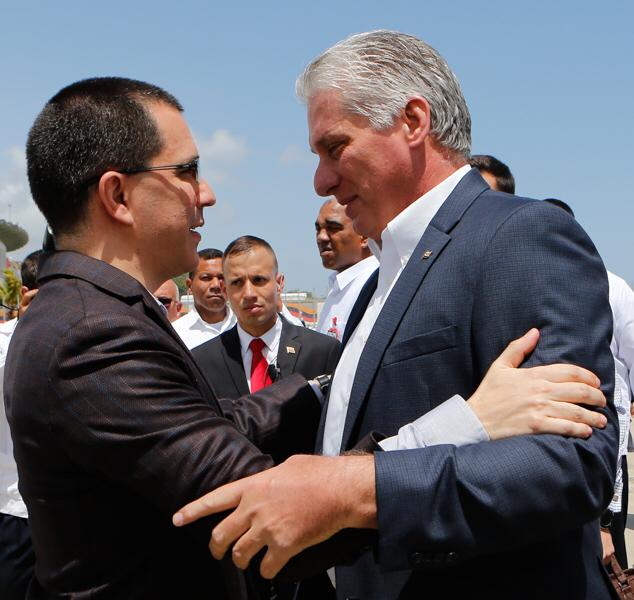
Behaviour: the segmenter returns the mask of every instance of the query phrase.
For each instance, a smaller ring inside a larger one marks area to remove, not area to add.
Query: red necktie
[[[251,373],[251,392],[254,393],[263,388],[271,384],[272,382],[268,372],[268,363],[265,359],[262,353],[265,343],[260,338],[254,338],[250,343],[249,347],[252,352]]]

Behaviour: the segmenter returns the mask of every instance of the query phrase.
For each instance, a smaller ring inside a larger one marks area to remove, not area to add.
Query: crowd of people
[[[27,140],[27,166],[32,195],[54,234],[55,249],[27,257],[22,266],[23,300],[19,318],[0,327],[6,417],[0,414],[0,598],[209,598],[250,600],[458,598],[613,598],[605,566],[613,555],[626,567],[627,446],[634,367],[634,294],[623,280],[606,271],[597,251],[565,202],[517,197],[511,169],[490,155],[471,156],[471,118],[456,77],[436,50],[414,36],[383,30],[348,37],[318,56],[297,79],[297,94],[307,107],[309,144],[318,157],[314,191],[327,199],[315,212],[316,250],[329,274],[327,296],[314,332],[290,314],[281,297],[285,282],[273,247],[263,238],[243,234],[224,249],[198,249],[203,212],[216,204],[213,189],[198,171],[198,152],[177,98],[155,85],[125,78],[103,77],[74,82],[54,95],[36,118]],[[185,272],[194,306],[184,316],[175,277]]]

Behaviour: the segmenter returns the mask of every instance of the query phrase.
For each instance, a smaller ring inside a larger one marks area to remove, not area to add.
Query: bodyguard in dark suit
[[[350,567],[336,568],[337,597],[378,600],[402,598],[568,598],[593,600],[613,597],[601,560],[597,519],[611,498],[616,462],[617,421],[612,401],[614,366],[610,353],[611,321],[605,270],[590,239],[572,219],[540,203],[492,191],[467,162],[470,145],[470,116],[456,78],[440,55],[419,39],[387,30],[354,36],[336,45],[312,62],[298,81],[299,96],[307,102],[310,144],[319,159],[314,185],[320,196],[334,195],[352,219],[357,232],[372,239],[381,264],[348,321],[343,351],[335,373],[321,427],[324,452],[335,454],[349,449],[372,429],[398,438],[388,446],[397,450],[366,456],[294,457],[274,469],[208,494],[201,514],[239,506],[214,532],[211,550],[220,557],[234,540],[233,559],[242,567],[264,544],[269,548],[261,570],[271,576],[295,553],[346,528],[377,528],[377,544]],[[609,401],[603,413],[608,425],[586,439],[547,435],[529,435],[494,441],[475,432],[467,445],[456,446],[454,435],[472,420],[461,401],[440,404],[455,393],[465,398],[493,439],[476,387],[506,342],[534,326],[541,332],[539,344],[525,365],[572,362],[594,370]],[[439,425],[430,429],[411,422],[423,412]],[[444,424],[437,418],[449,405],[459,416]]]
[[[7,360],[6,404],[19,474],[19,488],[28,508],[36,559],[35,573],[27,598],[162,598],[249,599],[258,597],[253,579],[228,563],[212,560],[207,549],[209,525],[184,531],[173,528],[169,516],[182,503],[235,478],[273,466],[269,455],[310,451],[321,406],[303,377],[294,374],[252,396],[221,404],[150,291],[167,279],[195,267],[203,209],[216,201],[207,183],[198,177],[197,150],[176,99],[159,87],[118,77],[81,81],[62,90],[47,103],[28,136],[27,159],[32,195],[55,233],[58,251],[45,255],[40,262],[39,294],[16,329]],[[278,433],[293,429],[296,436],[283,441]]]
[[[279,276],[276,256],[268,243],[254,236],[244,236],[230,243],[224,254],[223,267],[228,295],[238,322],[235,326],[220,336],[194,349],[192,354],[219,397],[234,398],[251,393],[250,373],[252,369],[252,353],[248,350],[252,338],[266,338],[269,342],[263,351],[267,353],[267,369],[270,380],[277,380],[297,372],[308,379],[333,372],[338,358],[339,344],[336,339],[290,323],[277,313],[277,300],[279,296]]]

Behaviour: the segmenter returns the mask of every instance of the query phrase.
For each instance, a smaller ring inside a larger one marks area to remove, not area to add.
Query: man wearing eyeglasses
[[[172,527],[169,516],[179,505],[223,483],[273,465],[267,454],[282,452],[274,432],[290,426],[285,419],[301,414],[292,427],[300,435],[284,445],[287,453],[310,451],[321,408],[312,386],[295,374],[252,396],[221,405],[152,294],[165,280],[195,268],[204,208],[216,203],[208,182],[198,177],[198,152],[177,99],[156,86],[122,78],[96,78],[69,85],[47,102],[27,137],[27,165],[32,194],[55,235],[56,251],[43,254],[39,272],[40,292],[16,328],[6,365],[6,408],[13,439],[21,492],[27,506],[37,562],[27,598],[210,598],[257,598],[259,582],[227,563],[214,562],[207,549],[208,526],[184,534]],[[300,440],[305,425],[308,443]]]
[[[160,287],[155,290],[154,295],[160,304],[161,304],[165,307],[167,316],[170,322],[172,323],[178,319],[182,304],[179,299],[179,291],[177,285],[172,279],[167,279]]]

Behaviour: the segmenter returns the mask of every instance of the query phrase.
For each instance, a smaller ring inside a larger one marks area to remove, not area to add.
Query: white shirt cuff
[[[383,450],[400,450],[420,448],[433,445],[448,444],[459,446],[486,441],[490,439],[486,431],[479,420],[466,401],[460,395],[455,395],[416,420],[400,428],[397,435],[381,440],[380,445]]]

